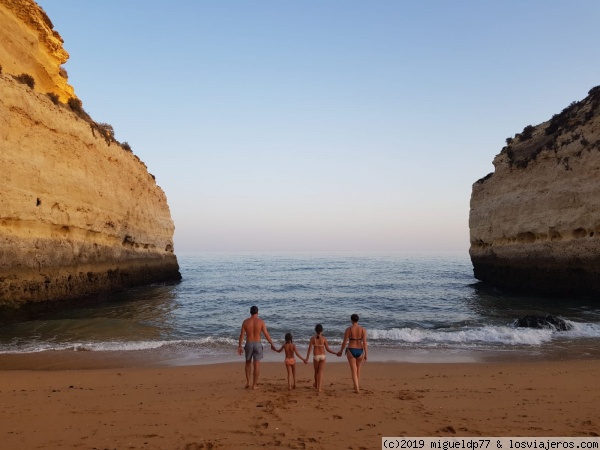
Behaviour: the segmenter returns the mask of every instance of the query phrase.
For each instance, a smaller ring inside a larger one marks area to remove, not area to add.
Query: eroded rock
[[[473,184],[470,208],[470,254],[476,278],[494,285],[515,290],[565,296],[598,296],[600,290],[600,86],[591,90],[586,98],[578,102],[574,102],[550,120],[537,126],[529,126],[513,138],[507,139],[507,145],[494,160],[495,171]]]
[[[563,319],[559,317],[551,315],[542,316],[538,315],[528,315],[516,320],[514,324],[517,327],[522,327],[540,329],[550,329],[558,331],[567,331],[573,327]]]

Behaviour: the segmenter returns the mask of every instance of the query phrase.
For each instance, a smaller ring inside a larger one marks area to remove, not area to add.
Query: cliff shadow
[[[156,310],[156,315],[160,316],[161,312],[170,309],[169,304],[175,300],[176,296],[174,291],[180,281],[173,281],[143,286],[133,287],[109,293],[99,293],[76,299],[67,299],[55,301],[36,302],[23,304],[18,307],[0,305],[0,327],[4,327],[10,324],[40,320],[50,320],[74,317],[94,316],[112,310],[119,310],[121,315],[125,317],[129,316],[144,305],[144,309],[148,309],[148,305],[152,305]]]

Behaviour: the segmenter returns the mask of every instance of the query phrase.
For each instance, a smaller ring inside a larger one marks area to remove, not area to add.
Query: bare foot
[[[245,386],[245,389],[249,389],[250,387],[249,383],[248,385],[247,383]]]
[[[252,389],[257,390],[255,389],[259,389],[259,385],[254,385]]]
[[[291,387],[294,389],[296,389],[296,385],[295,384]]]
[[[288,390],[292,390],[292,387],[290,386],[288,386]]]

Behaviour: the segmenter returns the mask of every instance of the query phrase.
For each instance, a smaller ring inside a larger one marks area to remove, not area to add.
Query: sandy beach
[[[365,363],[360,395],[353,393],[348,365],[344,362],[329,363],[326,368],[323,393],[318,397],[312,387],[313,365],[297,365],[297,389],[288,391],[284,363],[263,363],[260,390],[245,390],[243,362],[185,367],[89,369],[66,370],[0,370],[0,433],[3,448],[165,449],[236,448],[352,449],[381,448],[381,436],[598,436],[600,432],[600,393],[597,375],[600,371],[600,360],[579,360],[523,363],[447,364]]]

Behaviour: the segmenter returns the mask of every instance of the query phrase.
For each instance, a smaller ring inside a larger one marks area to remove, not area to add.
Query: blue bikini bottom
[[[363,349],[361,348],[347,348],[346,351],[347,352],[349,351],[354,358],[357,359],[361,357],[363,353]]]

